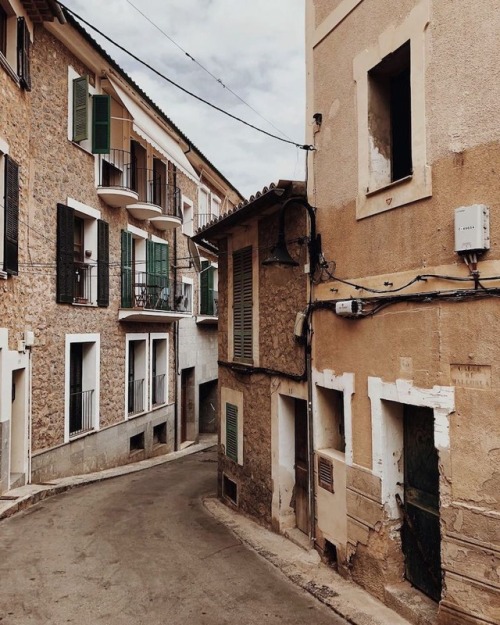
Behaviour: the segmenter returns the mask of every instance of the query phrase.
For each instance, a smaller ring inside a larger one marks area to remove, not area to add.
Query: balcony
[[[92,266],[82,262],[74,262],[74,275],[73,298],[73,303],[78,304],[92,304]]]
[[[137,201],[139,199],[139,195],[137,191],[133,190],[132,181],[132,162],[130,152],[116,149],[112,149],[109,154],[99,156],[99,166],[98,195],[109,205],[113,207],[120,208]]]
[[[206,296],[202,293],[201,296],[200,311],[196,318],[196,323],[199,325],[217,325],[218,321],[218,291],[213,289],[208,289]]]
[[[166,403],[166,376],[167,375],[163,374],[153,376],[152,381],[152,406],[158,406]]]
[[[168,275],[159,273],[139,271],[122,267],[122,290],[121,307],[119,311],[119,321],[148,322],[154,323],[159,322],[168,323],[192,316],[192,311],[184,296],[180,294],[175,295],[170,287]],[[138,263],[139,267],[144,268],[144,263]]]
[[[161,216],[155,217],[150,219],[151,223],[158,229],[164,231],[176,228],[182,224],[181,201],[181,193],[179,188],[173,185],[160,183],[155,194],[157,203],[159,203],[162,211]]]
[[[128,416],[130,416],[142,413],[145,409],[144,404],[144,379],[134,379],[129,382],[128,387]]]
[[[70,393],[69,420],[69,434],[70,438],[90,431],[94,429],[93,419],[94,405],[94,389],[85,391]]]

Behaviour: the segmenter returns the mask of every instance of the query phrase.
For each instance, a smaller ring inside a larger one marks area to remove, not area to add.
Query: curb
[[[140,461],[136,463],[124,465],[92,473],[56,479],[44,484],[31,484],[17,488],[0,495],[0,521],[8,518],[51,496],[71,490],[78,487],[134,473],[177,460],[177,459],[209,449],[217,445],[216,436],[209,439],[190,446],[182,450]]]
[[[382,603],[358,585],[342,577],[331,568],[320,561],[319,555],[314,549],[306,550],[282,535],[270,531],[244,515],[229,508],[216,498],[204,498],[203,503],[208,512],[218,521],[225,526],[241,541],[279,570],[293,583],[309,593],[351,625],[411,625],[408,621]]]

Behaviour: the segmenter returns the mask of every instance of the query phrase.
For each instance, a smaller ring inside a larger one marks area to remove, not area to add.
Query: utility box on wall
[[[460,254],[461,253],[478,252],[488,250],[490,246],[489,219],[489,208],[484,205],[477,204],[455,209],[455,251]]]

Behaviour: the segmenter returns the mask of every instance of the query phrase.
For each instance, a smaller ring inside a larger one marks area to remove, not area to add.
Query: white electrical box
[[[355,317],[362,316],[363,312],[363,304],[362,300],[352,299],[353,300],[338,301],[335,305],[335,313],[340,316],[349,317]]]
[[[478,252],[488,250],[490,246],[489,219],[489,209],[486,205],[476,204],[455,209],[455,251],[458,253]]]

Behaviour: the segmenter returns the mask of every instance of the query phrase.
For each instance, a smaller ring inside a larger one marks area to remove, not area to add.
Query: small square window
[[[129,450],[131,454],[135,452],[142,451],[145,449],[144,432],[139,433],[129,438]]]

